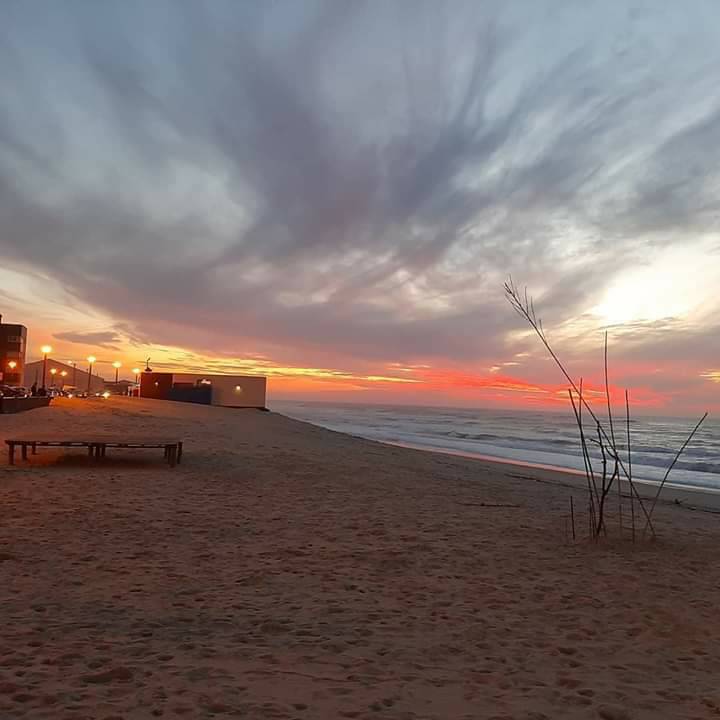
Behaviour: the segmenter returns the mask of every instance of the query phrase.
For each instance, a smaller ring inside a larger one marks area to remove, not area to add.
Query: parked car
[[[28,394],[25,388],[11,386],[5,385],[0,385],[0,397],[26,397]]]
[[[71,398],[81,398],[86,397],[86,392],[78,387],[70,385],[66,385],[63,389],[63,396]]]

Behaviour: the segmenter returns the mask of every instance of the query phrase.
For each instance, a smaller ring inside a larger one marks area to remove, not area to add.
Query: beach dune
[[[93,464],[82,454],[46,450],[13,467],[0,464],[0,718],[266,718],[483,719],[602,718],[606,720],[720,717],[720,575],[716,558],[720,535],[718,515],[663,504],[656,512],[656,542],[568,542],[568,499],[573,493],[582,531],[584,492],[553,473],[381,445],[297,422],[273,413],[123,398],[57,401],[52,407],[0,419],[0,440],[32,434],[170,435],[186,441],[182,464],[171,470],[157,451],[110,452],[104,462]]]

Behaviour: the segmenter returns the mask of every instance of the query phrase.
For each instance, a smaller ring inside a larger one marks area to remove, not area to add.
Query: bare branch
[[[650,507],[648,522],[649,522],[656,505],[657,501],[668,478],[672,470],[685,449],[708,416],[708,412],[706,412],[698,422],[676,454],[672,462],[668,468],[660,484]],[[643,531],[643,536],[648,527],[647,522]]]
[[[534,314],[526,298],[525,304],[520,297],[511,275],[508,282],[504,283],[505,296],[508,301],[533,328],[551,357],[573,389],[580,396],[579,389],[550,345],[542,329],[541,321]],[[612,453],[623,473],[630,483],[631,488],[646,519],[646,525],[654,535],[654,529],[649,515],[642,499],[630,478],[623,462],[619,457],[614,444],[586,399],[582,397],[581,402],[599,428],[606,443],[612,447]]]
[[[613,475],[617,475],[619,459],[614,431],[614,427],[612,411],[612,405],[609,384],[608,361],[608,334],[606,330],[604,337],[604,367],[605,389],[607,403],[609,424],[611,439],[612,450],[614,455],[615,466]],[[622,538],[623,531],[622,514],[622,493],[619,479],[617,484],[618,498],[618,513],[620,534]]]
[[[625,390],[626,412],[627,451],[628,455],[628,478],[632,488],[632,464],[631,447],[630,424],[630,410],[628,389]],[[635,542],[635,519],[634,498],[632,490],[630,494],[631,512],[632,534],[632,541]]]
[[[581,446],[588,488],[589,504],[593,527],[595,526],[595,498],[597,495],[597,488],[595,484],[594,474],[591,461],[589,455],[582,422],[581,405],[580,403],[576,406],[572,392],[569,388],[568,392],[575,416],[581,441]],[[582,391],[582,379],[579,384]]]

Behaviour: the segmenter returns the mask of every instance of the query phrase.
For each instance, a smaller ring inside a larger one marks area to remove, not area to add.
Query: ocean
[[[391,444],[398,444],[421,449],[583,472],[583,461],[577,429],[572,411],[554,412],[373,405],[288,401],[278,401],[271,404],[271,409],[291,417],[344,433]],[[674,456],[699,419],[644,416],[631,419],[632,472],[634,478],[651,482],[661,481]],[[720,490],[720,421],[709,417],[690,443],[669,476],[668,484]],[[623,437],[618,443],[624,450],[626,429],[624,415],[616,420],[616,437]],[[598,466],[600,458],[596,456],[594,465]]]

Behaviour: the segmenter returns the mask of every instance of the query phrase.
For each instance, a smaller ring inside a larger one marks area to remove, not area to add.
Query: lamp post
[[[115,384],[117,385],[119,381],[119,370],[122,365],[123,364],[119,361],[115,361],[114,363],[113,361],[113,366],[115,369]]]
[[[41,351],[43,354],[43,366],[42,383],[41,387],[45,388],[47,365],[47,357],[50,352],[52,352],[52,347],[48,345],[41,346]]]
[[[8,367],[10,371],[11,374],[14,374],[14,371],[17,365],[16,361],[12,360],[8,362]]]
[[[72,384],[74,388],[77,388],[76,381],[76,376],[77,364],[75,361],[71,361],[71,365],[73,366],[73,379]]]
[[[60,372],[62,378],[61,385],[61,390],[64,390],[65,379],[67,375],[67,371],[63,370]]]
[[[55,387],[55,375],[57,374],[57,370],[56,368],[52,368],[50,369],[51,379],[51,387]]]
[[[87,393],[89,397],[91,390],[91,382],[93,365],[96,361],[96,357],[91,355],[87,357],[89,367],[88,372],[88,378]]]

